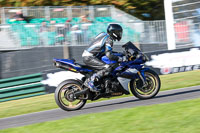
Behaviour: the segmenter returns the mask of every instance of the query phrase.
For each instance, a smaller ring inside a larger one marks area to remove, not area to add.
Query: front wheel
[[[62,109],[66,111],[71,111],[81,109],[85,104],[87,100],[84,100],[85,96],[83,95],[79,96],[80,99],[78,99],[74,98],[74,93],[78,91],[82,90],[81,83],[75,80],[68,80],[64,81],[56,88],[55,93],[55,100],[58,106]]]
[[[131,81],[130,84],[130,89],[134,96],[140,99],[148,99],[152,98],[156,96],[160,89],[161,84],[159,76],[153,71],[152,70],[148,70],[144,72],[146,79],[146,85],[144,88],[142,80],[139,78],[136,79]]]

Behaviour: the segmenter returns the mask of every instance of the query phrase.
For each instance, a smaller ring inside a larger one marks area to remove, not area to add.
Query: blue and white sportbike
[[[120,96],[124,94],[128,95],[131,93],[136,97],[140,99],[148,99],[152,98],[158,94],[161,85],[159,76],[152,70],[144,66],[144,62],[148,61],[148,57],[144,54],[136,47],[130,41],[122,46],[124,50],[123,53],[115,53],[115,55],[120,56],[124,55],[128,58],[126,62],[118,62],[110,60],[105,56],[102,57],[102,61],[103,61],[107,64],[111,65],[113,69],[109,75],[104,77],[100,79],[96,79],[94,84],[101,90],[99,93],[93,92],[88,88],[83,85],[84,81],[96,71],[95,68],[89,67],[89,66],[76,63],[75,60],[67,59],[54,59],[55,66],[66,70],[74,72],[83,74],[85,76],[81,79],[70,79],[66,80],[59,84],[60,85],[56,88],[55,95],[55,99],[58,106],[62,109],[68,111],[77,110],[82,108],[85,104],[87,100],[96,100],[100,98],[108,98],[116,96]]]

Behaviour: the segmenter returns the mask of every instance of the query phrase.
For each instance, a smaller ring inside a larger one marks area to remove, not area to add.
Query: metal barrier
[[[45,93],[45,89],[43,85],[39,82],[43,79],[41,73],[37,73],[35,74],[27,75],[23,76],[10,78],[6,79],[1,79],[0,82],[0,102],[11,101],[9,100],[14,100],[31,97],[40,95],[47,94]]]
[[[45,22],[41,24],[18,24],[4,25],[0,25],[0,35],[2,35],[2,39],[0,41],[0,49],[9,48],[25,48],[42,46],[43,47],[49,46],[72,45],[72,46],[79,45],[87,45],[91,42],[93,38],[101,32],[106,32],[107,26],[111,23],[116,23],[120,24],[123,28],[123,36],[121,41],[115,43],[120,45],[126,43],[127,41],[131,41],[138,44],[143,43],[141,44],[158,43],[166,43],[166,38],[165,21],[157,21],[149,22],[151,21],[144,22],[146,21],[127,23],[122,23],[115,20],[109,17],[98,17],[99,21],[108,21],[106,22],[99,22],[97,21],[92,23],[77,23],[79,22],[72,23],[59,23],[53,24]]]
[[[28,24],[20,24],[23,30],[25,26],[25,33],[28,32],[26,36],[18,33],[20,32],[13,31],[13,24],[10,29],[8,25],[1,25],[1,34],[7,38],[8,42],[6,46],[5,45],[6,39],[0,40],[4,42],[2,42],[0,48],[1,49],[5,47],[15,48],[19,48],[41,46],[68,45],[88,45],[93,37],[102,31],[105,31],[108,23],[118,23],[122,24],[124,29],[124,33],[123,40],[116,44],[121,44],[129,40],[138,43],[160,43],[164,44],[167,43],[166,34],[166,27],[165,21],[142,21],[118,9],[113,6],[107,5],[109,6],[58,6],[50,7],[52,6],[42,7],[5,7],[1,8],[1,18],[3,24],[9,23],[9,18],[11,18],[17,11],[21,10],[25,16],[31,16],[33,17]],[[200,40],[197,38],[200,38],[200,16],[200,11],[199,6],[200,2],[197,0],[193,0],[189,2],[184,0],[173,3],[175,23],[174,24],[176,43],[176,48],[196,46],[200,45]],[[56,25],[48,26],[48,33],[40,33],[40,23],[44,21],[56,21]],[[68,29],[68,33],[64,35],[64,38],[60,33],[64,27],[64,24],[60,24],[67,20],[71,20],[72,27]],[[80,23],[81,16],[86,15],[92,23]],[[53,28],[56,32],[49,32]],[[35,33],[35,35],[32,34],[33,30]],[[31,34],[29,37],[27,35]]]
[[[164,20],[159,20],[161,21],[144,21],[142,22],[144,26],[143,29],[141,40],[140,44],[141,43],[167,43],[166,32],[166,25]],[[137,26],[134,27],[137,28]]]

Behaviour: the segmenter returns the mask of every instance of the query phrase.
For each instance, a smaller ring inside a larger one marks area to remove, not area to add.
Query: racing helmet
[[[116,40],[120,41],[122,37],[123,30],[121,26],[118,24],[109,24],[108,28],[107,29],[107,33],[115,40]]]

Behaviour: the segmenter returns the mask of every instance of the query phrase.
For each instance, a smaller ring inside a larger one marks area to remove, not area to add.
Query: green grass
[[[181,102],[153,105],[127,109],[123,109],[117,110],[110,112],[91,114],[83,115],[66,119],[54,121],[35,124],[27,126],[2,130],[0,132],[5,133],[56,133],[115,133],[199,133],[200,129],[200,99],[194,99],[196,100],[181,101]]]
[[[55,102],[53,94],[49,94],[47,95],[39,96],[35,97],[18,100],[11,101],[0,103],[0,118],[3,118],[18,115],[35,112],[47,110],[51,109],[58,108],[58,107]],[[200,85],[200,79],[199,81],[200,74],[200,70],[196,70],[196,71],[185,72],[167,75],[160,76],[161,80],[161,90],[168,90],[173,89],[186,87],[191,86]],[[113,97],[116,98],[120,98],[118,97]],[[102,100],[106,100],[104,99],[99,99]],[[124,97],[126,96],[122,96],[120,97]]]
[[[160,76],[162,86],[161,84],[161,90],[169,90],[178,88],[182,88],[192,86],[200,85],[200,70],[196,70],[196,71],[183,72],[174,74],[166,75],[164,75]]]

